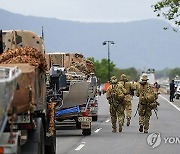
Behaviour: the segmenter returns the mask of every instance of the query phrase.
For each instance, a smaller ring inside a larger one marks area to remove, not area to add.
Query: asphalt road
[[[149,133],[147,134],[141,133],[138,131],[139,127],[138,122],[138,113],[135,118],[134,116],[137,107],[138,97],[134,97],[132,102],[133,104],[133,110],[131,124],[129,127],[125,126],[123,128],[123,132],[119,133],[112,133],[110,118],[109,113],[109,106],[104,94],[99,99],[99,117],[97,122],[92,122],[92,135],[88,136],[84,136],[81,134],[81,130],[75,129],[75,127],[72,127],[73,124],[68,127],[64,128],[59,127],[59,130],[57,130],[57,154],[87,154],[91,153],[102,154],[142,154],[147,154],[152,153],[161,154],[176,154],[180,153],[180,100],[176,100],[172,103],[168,101],[169,95],[160,95],[158,101],[160,105],[158,109],[158,120],[156,117],[154,111],[151,117]]]

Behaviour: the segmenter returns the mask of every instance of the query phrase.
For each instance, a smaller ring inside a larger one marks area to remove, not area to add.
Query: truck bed
[[[18,114],[20,114],[28,111],[29,110],[33,111],[45,109],[46,105],[46,99],[45,101],[46,95],[45,97],[46,92],[45,79],[45,74],[39,71],[39,69],[34,66],[30,66],[32,65],[25,63],[21,63],[23,64],[1,64],[1,66],[5,66],[8,67],[17,66],[21,69],[22,73],[19,78],[18,81],[19,88],[15,91],[13,101],[12,100],[13,107],[15,107]],[[12,109],[13,108],[10,108],[9,113],[11,113]]]

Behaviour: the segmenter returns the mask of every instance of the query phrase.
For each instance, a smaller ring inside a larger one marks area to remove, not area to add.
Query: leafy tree
[[[170,68],[166,68],[162,70],[159,70],[155,71],[155,74],[156,78],[169,77],[170,75],[171,69]]]
[[[95,72],[95,73],[97,77],[100,81],[102,83],[106,83],[108,80],[108,60],[106,59],[105,58],[100,61],[98,60],[95,61],[94,58],[91,57],[87,59],[91,60],[94,64]],[[112,62],[110,62],[110,71],[111,73],[115,67],[115,64]],[[110,74],[112,77],[112,73]]]
[[[176,77],[177,76],[179,76],[180,78],[180,68],[175,68],[171,70],[169,76],[170,79],[172,79]]]
[[[154,12],[157,12],[157,16],[163,16],[165,19],[173,21],[175,24],[179,26],[180,24],[180,0],[163,0],[159,2],[157,2],[154,6],[153,4]],[[164,29],[166,29],[165,27]]]
[[[131,80],[138,80],[140,75],[137,70],[133,67],[125,69],[123,69],[115,68],[113,72],[111,73],[114,75],[119,79],[120,79],[120,77],[123,73],[126,74],[128,79]]]
[[[111,76],[115,75],[118,79],[119,81],[120,79],[120,77],[123,73],[127,75],[127,76],[130,81],[133,80],[139,80],[140,75],[142,71],[141,70],[137,70],[133,67],[125,69],[116,68],[115,66],[116,65],[112,63],[114,62],[110,62],[110,66]],[[92,58],[87,58],[90,60],[94,63],[95,73],[97,77],[100,81],[100,83],[106,83],[108,80],[108,61],[107,59],[103,59],[100,61],[96,60],[95,62],[94,58],[90,57]],[[171,78],[169,79],[173,79],[177,76],[179,76],[180,78],[180,67],[179,69],[178,67],[173,69],[167,68],[166,68],[162,70],[156,71],[155,74],[156,78],[167,77]]]

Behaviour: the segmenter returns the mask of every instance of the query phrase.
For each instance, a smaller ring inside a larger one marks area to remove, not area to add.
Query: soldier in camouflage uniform
[[[141,131],[142,133],[144,128],[144,133],[148,133],[149,125],[150,118],[152,114],[152,109],[156,109],[157,107],[156,98],[157,100],[157,95],[155,94],[153,89],[151,85],[147,82],[148,78],[147,75],[143,75],[139,85],[138,86],[136,95],[139,97],[138,111],[139,115],[139,125],[140,125],[139,129],[140,133]]]
[[[111,76],[111,80],[110,82],[111,84],[106,93],[106,97],[110,105],[110,113],[112,125],[112,130],[113,128],[112,132],[116,132],[116,123],[118,117],[119,127],[119,132],[122,132],[122,128],[124,113],[124,105],[123,103],[124,95],[126,92],[126,91],[120,83],[119,85],[117,79],[114,75],[112,78]]]
[[[119,84],[124,85],[122,86],[126,89],[127,93],[125,96],[124,100],[125,108],[127,122],[127,126],[131,125],[130,124],[132,109],[132,105],[131,100],[132,96],[131,98],[131,92],[134,92],[135,88],[136,89],[134,85],[129,82],[125,74],[122,74],[121,77]],[[124,118],[123,121],[124,123]]]

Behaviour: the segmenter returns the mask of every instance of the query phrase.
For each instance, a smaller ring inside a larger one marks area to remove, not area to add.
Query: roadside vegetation
[[[121,75],[121,74],[125,73],[130,81],[135,80],[139,80],[139,78],[143,70],[134,68],[134,67],[123,69],[121,68],[117,68],[115,64],[111,61],[110,64],[110,68],[111,76],[115,75],[119,80]],[[97,60],[96,60],[92,57],[88,58],[90,60],[94,63],[95,73],[99,81],[99,83],[106,83],[108,80],[108,60],[104,58],[105,59]],[[174,77],[179,76],[180,78],[180,68],[176,67],[178,68],[169,69],[171,68],[166,68],[162,70],[156,70],[155,73],[156,78],[160,78],[165,77],[171,79],[176,78]]]

